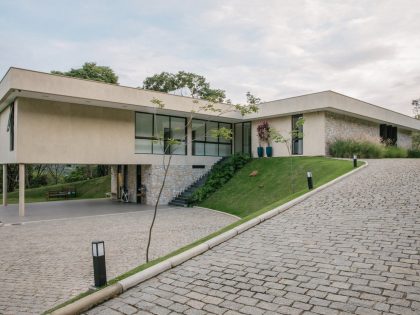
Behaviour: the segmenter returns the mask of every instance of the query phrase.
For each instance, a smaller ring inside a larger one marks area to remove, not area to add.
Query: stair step
[[[223,157],[217,162],[202,176],[189,186],[182,192],[176,197],[171,200],[168,204],[174,206],[184,207],[188,207],[189,205],[189,200],[190,198],[196,190],[202,187],[206,182],[214,166],[218,165],[224,162],[227,158],[228,157]]]
[[[179,203],[175,201],[172,201],[168,203],[168,205],[182,207],[188,207],[188,205],[184,203]]]

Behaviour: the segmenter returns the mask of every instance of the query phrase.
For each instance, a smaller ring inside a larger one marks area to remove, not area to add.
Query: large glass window
[[[193,143],[192,152],[193,155],[210,156],[228,156],[232,154],[232,140],[221,137],[217,137],[212,130],[216,131],[222,128],[232,129],[232,124],[226,123],[193,119],[192,122],[192,145]]]
[[[14,151],[14,124],[15,108],[14,103],[12,103],[9,108],[9,118],[8,123],[7,130],[9,133],[9,147],[10,151]]]
[[[164,154],[162,153],[181,155],[186,155],[186,118],[144,113],[136,113],[135,126],[136,133],[135,136],[135,153]],[[174,139],[179,141],[180,143],[169,146],[169,139]]]
[[[292,154],[295,155],[302,155],[303,153],[303,137],[293,136],[292,141]],[[299,119],[303,118],[303,115],[301,114],[297,114],[299,115],[293,115],[292,118],[292,130],[297,130],[297,123]],[[299,132],[302,133],[303,133],[303,126],[300,126],[299,128]]]
[[[239,123],[235,124],[234,137],[234,141],[235,153],[243,153],[251,155],[251,122],[245,122],[243,123]]]

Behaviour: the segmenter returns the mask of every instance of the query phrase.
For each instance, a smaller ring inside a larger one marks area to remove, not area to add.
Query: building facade
[[[0,83],[0,164],[21,164],[20,177],[24,178],[25,164],[102,164],[111,166],[111,194],[114,199],[120,199],[124,193],[128,201],[155,204],[164,172],[164,164],[171,155],[171,165],[160,203],[166,204],[193,182],[205,174],[221,158],[236,153],[244,153],[257,156],[257,125],[264,120],[282,134],[288,134],[292,129],[293,122],[301,117],[305,119],[303,139],[294,139],[290,149],[293,155],[321,156],[328,155],[328,145],[337,139],[362,139],[376,142],[385,137],[401,147],[411,148],[411,132],[420,130],[420,122],[407,116],[330,91],[311,94],[261,104],[258,112],[245,116],[231,110],[228,104],[215,104],[217,111],[204,111],[205,101],[139,89],[101,83],[20,69],[11,68]],[[288,156],[288,148],[283,144],[272,143],[274,156]],[[233,131],[232,140],[215,135],[213,131],[225,128]],[[153,99],[159,99],[166,105],[162,108],[157,108]],[[24,214],[24,189],[20,209]],[[7,195],[2,202],[7,205]],[[168,145],[174,139],[178,143]]]

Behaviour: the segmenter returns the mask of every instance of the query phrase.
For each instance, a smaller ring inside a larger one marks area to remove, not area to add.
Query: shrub
[[[329,152],[331,156],[345,158],[352,158],[355,153],[359,158],[405,158],[409,155],[406,149],[400,148],[393,146],[386,146],[382,144],[375,143],[367,141],[347,140],[337,140],[329,145]]]
[[[191,196],[189,200],[190,203],[196,203],[201,202],[231,179],[236,172],[252,159],[248,155],[242,154],[235,154],[230,157],[226,160],[220,164],[215,165],[211,171],[204,185],[196,190]]]
[[[420,148],[419,150],[413,149],[412,150],[408,150],[407,155],[407,157],[412,158],[420,158]]]
[[[352,158],[354,154],[361,158],[382,158],[384,153],[384,147],[381,145],[366,141],[346,140],[337,140],[329,146],[330,155],[335,157],[348,158]]]
[[[407,156],[407,150],[402,148],[400,148],[393,146],[387,146],[389,147],[384,147],[384,157],[387,158],[406,158]]]

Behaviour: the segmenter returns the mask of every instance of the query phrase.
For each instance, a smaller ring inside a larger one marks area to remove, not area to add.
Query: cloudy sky
[[[119,76],[121,85],[141,86],[144,78],[162,71],[174,72],[183,70],[205,75],[215,88],[225,89],[232,100],[242,102],[247,90],[266,101],[325,90],[332,90],[410,115],[412,99],[420,98],[420,0],[307,1],[263,0],[195,0],[111,1],[75,0],[47,1],[0,0],[0,77],[12,66],[27,68],[40,71],[65,70],[81,66],[85,61],[94,61],[101,65],[110,66]]]

